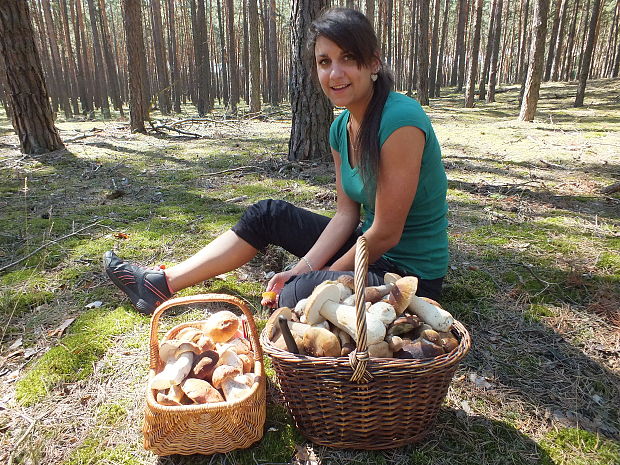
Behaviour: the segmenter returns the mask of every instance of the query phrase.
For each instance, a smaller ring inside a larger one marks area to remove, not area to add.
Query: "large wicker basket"
[[[257,329],[251,312],[243,301],[235,297],[222,294],[206,294],[173,299],[164,303],[157,308],[152,316],[150,338],[150,371],[149,380],[163,368],[159,356],[158,325],[161,314],[172,306],[211,302],[227,303],[237,306],[247,318],[244,325],[256,359],[254,370],[257,380],[247,397],[238,401],[184,406],[165,406],[157,403],[153,391],[147,387],[145,416],[143,425],[144,447],[159,455],[184,454],[182,455],[225,453],[237,449],[247,448],[262,438],[266,413],[266,382],[264,372],[262,349],[259,342]],[[197,326],[202,322],[188,322],[176,326],[163,336],[163,340],[172,339],[183,328],[190,326]]]
[[[393,448],[416,442],[424,438],[433,426],[441,404],[446,395],[457,364],[468,352],[471,342],[469,332],[456,320],[452,330],[460,341],[458,347],[448,354],[425,360],[369,358],[367,350],[364,293],[368,262],[368,253],[364,236],[358,240],[355,261],[355,280],[357,319],[357,349],[348,357],[313,357],[294,354],[277,348],[269,339],[274,323],[270,321],[261,334],[261,344],[270,357],[286,403],[301,434],[314,443],[330,447],[372,450]]]

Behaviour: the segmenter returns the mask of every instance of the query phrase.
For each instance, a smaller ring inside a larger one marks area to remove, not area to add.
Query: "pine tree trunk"
[[[41,0],[43,11],[51,55],[51,69],[57,85],[59,103],[67,119],[73,117],[68,97],[69,93],[67,87],[67,80],[65,79],[63,70],[61,65],[61,61],[56,32],[50,6],[49,0]]]
[[[72,20],[74,27],[74,35],[76,51],[78,90],[82,107],[82,113],[90,117],[94,117],[93,112],[93,106],[92,93],[88,84],[88,71],[86,53],[86,44],[83,44],[82,37],[82,31],[84,30],[82,12],[82,7],[81,0],[72,1]]]
[[[576,98],[574,103],[574,107],[579,107],[583,106],[586,86],[589,71],[596,40],[595,39],[598,19],[600,14],[601,0],[593,0],[592,10],[588,32],[587,41],[581,62],[579,73],[579,81]]]
[[[3,59],[4,65],[6,92],[11,108],[13,126],[18,136],[22,152],[28,154],[39,154],[65,148],[54,125],[52,112],[39,56],[35,43],[28,3],[24,1],[7,2],[3,0],[0,4],[0,55]]]
[[[545,71],[543,79],[545,81],[549,81],[551,77],[553,59],[556,51],[558,34],[560,24],[561,16],[561,11],[565,4],[566,4],[566,0],[556,0],[555,5],[551,33],[549,41],[549,47],[546,64]]]
[[[522,2],[523,8],[523,18],[522,29],[520,33],[519,60],[518,69],[518,76],[517,78],[518,82],[524,82],[526,76],[525,74],[527,62],[526,60],[527,48],[526,44],[527,44],[528,27],[529,23],[528,19],[529,15],[529,0],[525,0]]]
[[[167,115],[171,112],[171,107],[168,72],[166,62],[166,52],[164,44],[161,10],[161,5],[160,0],[151,0],[150,4],[151,8],[151,20],[152,26],[153,44],[155,55],[155,63],[156,67],[158,88],[154,89],[158,97],[158,103],[160,111],[163,115]]]
[[[105,61],[107,72],[109,90],[109,94],[113,103],[114,108],[122,116],[124,115],[122,106],[122,102],[120,94],[119,80],[116,65],[116,61],[112,49],[108,23],[104,0],[99,0],[99,9],[103,55]]]
[[[497,0],[493,0],[489,14],[489,26],[486,44],[485,55],[483,63],[479,86],[479,100],[485,101],[486,97],[486,84],[488,77],[490,67],[491,57],[493,49],[494,27],[495,11],[497,7]]]
[[[414,83],[417,79],[416,70],[414,68],[416,53],[417,42],[416,25],[417,12],[418,0],[411,0],[411,17],[410,40],[409,63],[409,74],[407,80],[406,96],[413,96],[413,91]]]
[[[95,79],[94,84],[98,92],[99,99],[98,103],[101,109],[103,118],[108,119],[111,117],[109,106],[106,79],[103,62],[103,58],[99,33],[99,21],[97,11],[94,0],[87,0],[89,9],[90,22],[93,40],[93,48],[95,71]]]
[[[386,22],[385,22],[387,41],[386,53],[385,55],[386,61],[389,67],[392,68],[392,39],[393,9],[393,0],[385,0],[386,16]]]
[[[306,44],[310,24],[325,5],[325,0],[294,0],[291,6],[291,92],[290,97],[292,112],[292,123],[288,154],[288,160],[329,159],[330,151],[328,135],[333,116],[331,105],[312,77],[311,69],[314,65],[313,52],[307,51]]]
[[[458,18],[456,34],[456,43],[455,47],[454,60],[452,65],[452,69],[450,85],[457,86],[458,91],[462,90],[463,83],[465,52],[465,30],[468,8],[468,0],[458,0],[457,6],[458,10]],[[462,68],[463,73],[460,72]]]
[[[128,60],[127,67],[129,76],[129,85],[130,129],[134,132],[138,132],[147,133],[143,122],[149,119],[148,112],[148,103],[145,98],[145,93],[144,88],[146,80],[145,65],[146,56],[143,35],[141,4],[141,0],[122,0],[123,10],[123,21],[126,37],[127,59]]]
[[[234,5],[233,0],[227,0],[227,30],[228,46],[229,66],[230,88],[231,92],[229,106],[230,113],[235,114],[237,113],[237,106],[239,102],[239,71],[237,59],[237,50],[234,23]]]
[[[432,30],[430,58],[429,81],[429,95],[434,98],[435,95],[435,88],[437,76],[437,62],[439,42],[439,24],[441,0],[435,0],[434,7],[434,14]]]
[[[211,83],[212,76],[210,67],[211,55],[209,48],[209,41],[206,20],[206,9],[205,0],[198,0],[197,19],[198,30],[200,31],[201,45],[201,70],[198,89],[199,93],[202,95],[205,102],[205,110],[208,112],[213,109],[213,99]]]
[[[375,25],[375,0],[366,0],[366,16],[369,20],[373,26],[374,29]]]
[[[571,17],[571,23],[569,32],[567,35],[567,43],[566,52],[563,58],[558,77],[559,79],[568,81],[570,75],[569,71],[571,66],[572,58],[576,36],[577,18],[580,4],[580,0],[576,0],[575,2],[573,11]]]
[[[539,97],[540,86],[542,78],[544,63],[544,55],[546,38],[548,13],[549,7],[549,0],[536,0],[534,5],[532,42],[527,77],[525,87],[524,97],[522,102],[520,114],[518,119],[522,121],[533,121]]]
[[[443,84],[443,62],[445,54],[448,28],[448,22],[450,6],[450,0],[446,0],[445,5],[444,13],[442,23],[442,32],[441,41],[439,49],[439,53],[437,59],[437,73],[435,83],[435,88],[434,97],[440,98],[440,89]]]
[[[270,0],[269,9],[269,39],[268,56],[269,66],[268,70],[269,80],[269,100],[272,106],[276,106],[280,103],[279,88],[278,50],[278,45],[276,31],[276,4],[275,0]]]
[[[428,1],[424,0],[419,3],[419,20],[417,23],[419,28],[418,39],[418,53],[416,54],[417,68],[417,94],[418,100],[421,105],[429,105],[429,87],[428,83],[429,65],[429,14],[429,5]]]
[[[470,49],[469,66],[467,77],[467,81],[465,97],[465,106],[470,108],[474,106],[475,90],[475,83],[478,73],[478,57],[480,48],[482,15],[483,0],[477,0],[476,9],[475,8],[474,33]]]
[[[245,101],[245,102],[249,104],[249,72],[250,67],[249,52],[249,35],[248,12],[248,0],[243,0],[242,6],[243,10],[242,26],[243,36],[242,66],[243,72],[243,77],[241,80],[243,84],[242,97]]]
[[[249,41],[250,51],[250,112],[255,113],[261,111],[260,73],[260,53],[259,38],[258,21],[259,23],[257,4],[257,0],[248,0]]]
[[[560,17],[557,35],[553,43],[553,36],[549,44],[554,44],[553,53],[550,50],[549,59],[547,63],[548,70],[550,66],[550,61],[552,61],[550,73],[548,79],[554,81],[558,80],[558,76],[561,60],[564,42],[564,28],[566,23],[566,19],[568,6],[568,0],[563,0],[560,9]]]
[[[174,3],[175,5],[175,0],[166,0],[167,10],[168,49],[168,55],[171,80],[171,95],[173,110],[176,114],[181,112],[181,89],[180,74],[177,59],[177,46],[175,14]]]
[[[495,93],[497,81],[499,50],[502,20],[501,20],[503,4],[503,0],[496,0],[497,5],[495,12],[493,36],[493,46],[490,60],[489,77],[488,88],[487,103],[495,102]]]
[[[75,58],[71,41],[68,17],[68,10],[66,0],[60,0],[59,6],[62,25],[62,32],[64,40],[64,46],[66,57],[66,71],[68,74],[67,79],[70,92],[71,102],[73,110],[73,114],[79,114],[78,99],[77,101],[78,92],[77,75],[76,73]]]
[[[227,106],[229,105],[229,92],[228,69],[228,65],[227,60],[228,55],[226,49],[225,35],[223,23],[222,18],[222,10],[220,0],[217,0],[218,16],[219,31],[219,35],[221,51],[221,85],[223,101],[224,105]]]

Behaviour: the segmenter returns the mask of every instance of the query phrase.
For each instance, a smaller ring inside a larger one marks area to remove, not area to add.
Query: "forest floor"
[[[262,118],[226,119],[217,111],[205,123],[182,127],[184,131],[201,134],[200,138],[169,131],[147,135],[130,134],[126,119],[57,121],[68,149],[37,156],[22,156],[6,116],[0,117],[0,463],[47,464],[311,464],[619,464],[620,454],[620,193],[603,194],[604,188],[620,181],[620,80],[589,81],[584,108],[572,108],[576,84],[556,83],[544,85],[535,122],[518,123],[517,87],[501,88],[495,104],[477,103],[476,109],[462,109],[462,97],[452,92],[432,101],[428,110],[442,147],[449,183],[451,263],[441,304],[470,330],[474,345],[456,373],[434,429],[422,443],[389,451],[370,452],[330,449],[305,442],[282,407],[273,372],[269,370],[268,413],[264,438],[249,450],[214,456],[156,456],[143,449],[141,431],[148,366],[150,318],[137,314],[101,271],[101,253],[112,248],[122,257],[146,264],[171,264],[187,257],[232,225],[249,204],[264,198],[281,198],[321,213],[331,214],[335,208],[334,177],[329,162],[289,163],[286,158],[290,119],[289,108],[267,109]],[[258,303],[269,272],[281,270],[292,258],[272,247],[241,268],[180,293],[223,292],[243,297],[254,311],[261,328],[266,316]],[[180,308],[161,319],[161,332],[203,313],[198,308]]]

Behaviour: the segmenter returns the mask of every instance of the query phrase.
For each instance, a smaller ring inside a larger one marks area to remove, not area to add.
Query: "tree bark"
[[[218,14],[219,34],[221,50],[221,85],[223,101],[224,105],[227,106],[229,105],[229,91],[228,68],[228,55],[226,49],[226,45],[224,28],[222,18],[222,11],[220,3],[220,0],[217,0]]]
[[[366,13],[365,13],[370,22],[374,29],[375,25],[375,0],[366,0]]]
[[[314,65],[313,52],[306,49],[309,26],[326,4],[326,0],[294,0],[291,6],[291,89],[290,97],[292,112],[292,120],[291,135],[289,140],[288,159],[293,160],[320,159],[327,160],[330,155],[328,135],[333,116],[331,105],[312,77],[311,69]]]
[[[239,69],[237,59],[236,42],[234,24],[234,5],[233,0],[227,0],[227,29],[229,65],[230,91],[230,98],[229,107],[230,113],[235,114],[237,113],[237,106],[239,102]]]
[[[128,60],[127,67],[129,76],[130,120],[130,127],[133,132],[146,132],[144,121],[149,119],[148,112],[148,103],[145,99],[144,85],[146,80],[145,65],[146,56],[143,37],[141,6],[141,0],[122,0],[123,10],[123,20],[126,37],[127,59]]]
[[[549,81],[551,77],[552,66],[557,44],[556,45],[558,34],[561,17],[561,11],[565,4],[567,0],[555,0],[555,5],[552,26],[551,33],[549,41],[549,46],[544,76],[543,79],[545,81]]]
[[[570,70],[572,60],[572,56],[576,39],[577,18],[580,4],[580,0],[576,0],[574,6],[571,22],[569,33],[567,35],[567,49],[564,55],[558,76],[560,79],[568,81],[570,74],[569,70]]]
[[[478,58],[480,47],[482,14],[483,0],[477,0],[474,24],[474,33],[470,49],[469,67],[467,77],[467,81],[465,97],[465,106],[470,108],[474,106],[475,90],[475,81],[478,74]]]
[[[441,0],[435,0],[434,7],[434,14],[431,41],[430,59],[429,80],[429,96],[434,97],[435,95],[435,88],[437,76],[437,62],[439,42],[439,24],[440,14]]]
[[[486,84],[488,77],[490,66],[491,56],[493,49],[494,27],[495,10],[497,6],[497,0],[493,0],[489,13],[489,25],[486,44],[484,62],[483,60],[482,69],[479,86],[479,100],[486,100]]]
[[[416,53],[417,69],[417,94],[418,100],[421,105],[429,105],[429,87],[428,83],[429,65],[429,4],[427,0],[422,0],[419,4],[419,20],[417,23],[419,28],[418,37],[418,53]]]
[[[96,88],[99,99],[96,103],[100,106],[103,118],[108,119],[111,117],[109,106],[106,80],[103,62],[103,58],[98,27],[99,23],[96,6],[95,5],[94,0],[87,0],[89,9],[90,21],[93,39],[93,49],[95,72],[95,79],[94,84]]]
[[[28,3],[24,1],[7,2],[3,0],[0,4],[0,55],[4,61],[6,93],[12,110],[12,124],[18,136],[22,152],[28,154],[39,154],[65,148],[54,125],[52,112],[39,56],[35,43]]]
[[[124,116],[120,92],[119,81],[116,65],[116,61],[112,49],[108,23],[104,0],[99,0],[99,11],[101,31],[101,36],[103,55],[105,61],[107,72],[109,90],[109,94],[113,103],[114,108],[122,116]]]
[[[259,40],[257,0],[248,0],[249,41],[250,51],[250,112],[255,113],[261,110],[260,75],[260,53]]]
[[[269,19],[268,23],[269,27],[269,38],[268,55],[269,67],[268,71],[269,79],[269,100],[272,106],[278,106],[280,101],[279,88],[278,48],[278,45],[276,31],[276,4],[275,0],[270,0],[269,7]]]
[[[62,32],[64,39],[67,65],[66,68],[68,84],[70,91],[71,101],[73,109],[73,114],[80,114],[79,110],[77,97],[79,93],[78,88],[75,57],[71,41],[68,16],[68,9],[66,0],[60,0],[59,6],[62,25]]]
[[[161,5],[160,0],[151,0],[150,4],[151,8],[151,16],[152,28],[153,44],[155,55],[155,62],[157,77],[158,88],[154,90],[158,97],[158,103],[160,111],[163,115],[167,115],[171,112],[171,107],[168,72],[166,62],[166,53],[164,41],[161,12]]]
[[[520,121],[533,121],[537,105],[544,64],[544,55],[547,27],[547,20],[549,5],[549,0],[536,0],[534,5],[532,42],[530,54],[530,58],[524,96],[519,117]]]
[[[441,41],[439,49],[439,53],[437,59],[437,71],[435,83],[435,88],[434,97],[440,97],[440,89],[443,84],[443,62],[445,54],[446,45],[448,28],[448,22],[450,6],[450,0],[446,0],[445,5],[444,13],[442,23],[442,32]]]
[[[561,61],[562,53],[564,42],[564,29],[566,22],[566,17],[568,6],[568,0],[563,0],[560,9],[560,17],[557,34],[555,41],[550,41],[550,44],[554,44],[553,53],[550,49],[549,58],[547,64],[547,69],[551,68],[547,80],[557,81],[560,67],[559,65]]]
[[[82,113],[90,117],[94,117],[93,110],[93,104],[91,88],[89,86],[88,73],[88,64],[86,54],[86,44],[83,44],[82,37],[82,31],[84,31],[83,19],[82,15],[83,13],[81,0],[72,1],[72,17],[74,28],[74,35],[76,51],[78,90],[82,107]]]
[[[181,91],[180,74],[177,59],[177,46],[175,14],[174,3],[175,5],[175,0],[166,0],[167,10],[168,49],[169,64],[171,79],[171,94],[173,110],[176,114],[181,112]]]
[[[590,68],[593,52],[595,45],[595,39],[598,19],[600,14],[601,0],[593,0],[593,4],[588,33],[587,41],[581,62],[579,73],[579,81],[576,98],[574,103],[574,107],[579,107],[583,106],[585,94],[586,85]]]
[[[528,19],[529,15],[529,0],[523,0],[522,4],[523,6],[523,12],[522,16],[523,18],[522,29],[520,33],[520,38],[518,70],[518,74],[517,78],[518,82],[525,82],[526,73],[525,75],[527,64],[526,58],[527,52],[527,45],[528,27],[529,23]]]
[[[457,6],[458,10],[458,20],[456,34],[456,43],[450,83],[453,86],[457,86],[457,91],[463,90],[462,89],[464,77],[465,61],[465,29],[468,10],[468,0],[458,0]]]
[[[495,17],[493,21],[494,26],[493,31],[493,45],[490,62],[488,88],[487,103],[495,102],[495,93],[497,81],[498,63],[502,20],[501,22],[503,4],[503,0],[496,0],[496,4]]]

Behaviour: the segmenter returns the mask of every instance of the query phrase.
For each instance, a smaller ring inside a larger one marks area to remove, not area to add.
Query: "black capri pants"
[[[302,257],[312,248],[329,222],[330,218],[295,206],[285,201],[268,199],[260,201],[249,207],[232,230],[241,238],[257,249],[263,249],[270,244],[279,246],[297,257]],[[298,301],[309,296],[317,285],[326,280],[335,280],[341,275],[346,274],[353,275],[353,272],[317,270],[292,277],[286,283],[279,297],[279,305],[293,308]],[[412,274],[401,269],[383,256],[369,266],[367,282],[370,287],[383,284],[383,277],[386,272],[392,272],[403,276]],[[417,295],[439,301],[443,278],[429,280],[419,279]],[[340,250],[326,264],[331,265],[354,245],[362,232],[359,226],[347,240]]]

